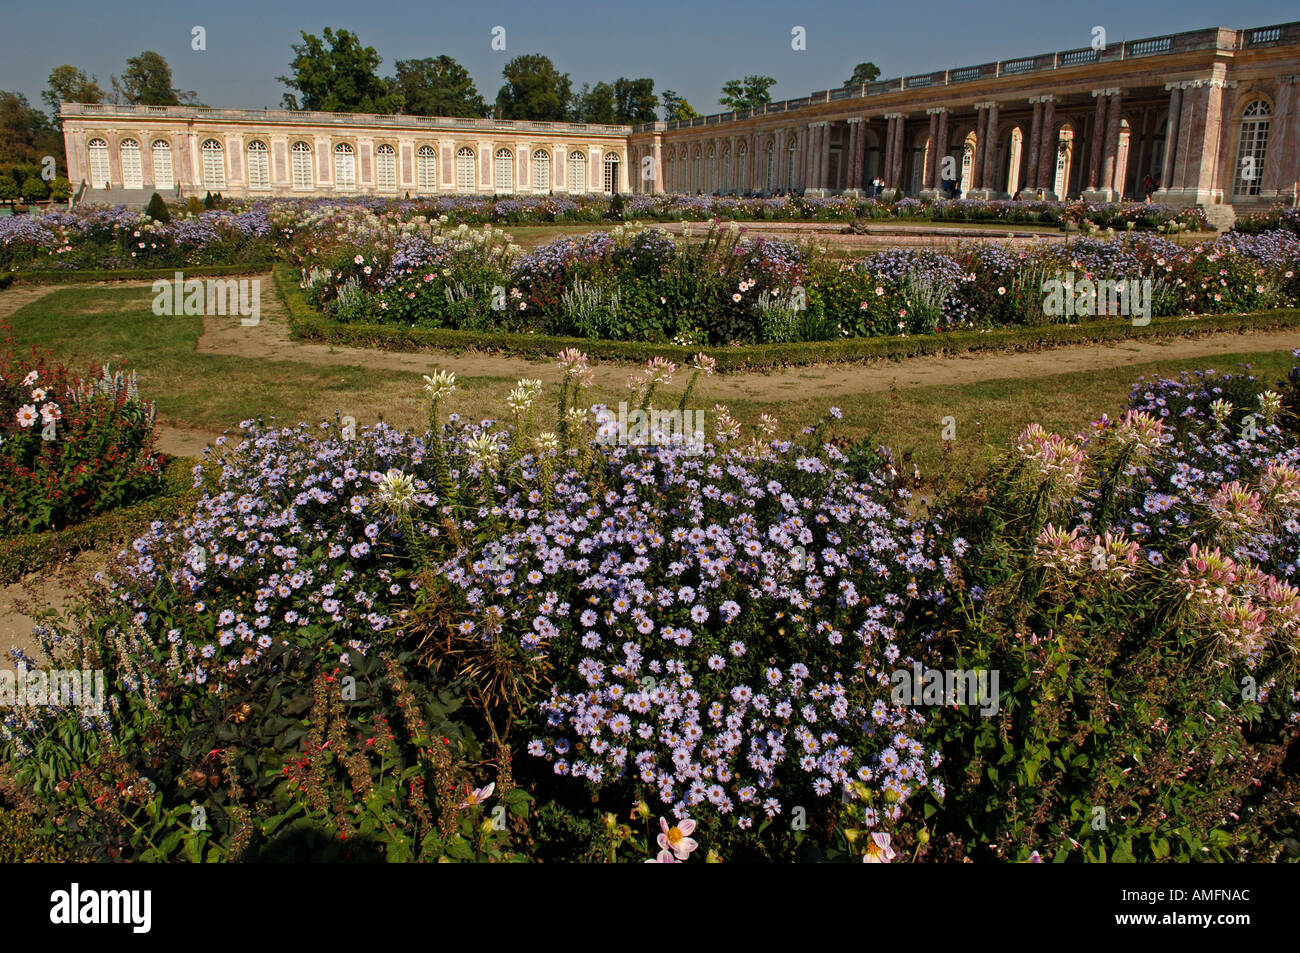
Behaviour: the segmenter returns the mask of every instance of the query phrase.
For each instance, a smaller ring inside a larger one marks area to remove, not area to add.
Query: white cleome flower
[[[438,370],[432,376],[424,375],[426,383],[425,389],[434,400],[439,400],[448,396],[456,390],[455,375],[450,372]]]
[[[378,483],[378,500],[394,512],[404,512],[409,511],[414,501],[415,491],[413,478],[396,469],[389,469]]]

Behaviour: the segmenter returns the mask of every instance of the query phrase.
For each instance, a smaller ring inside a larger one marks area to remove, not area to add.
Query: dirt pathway
[[[839,363],[765,371],[728,373],[709,382],[710,398],[723,401],[738,398],[759,402],[831,397],[844,394],[888,391],[895,383],[899,388],[960,385],[992,380],[1034,378],[1164,361],[1300,347],[1300,330],[1202,335],[1197,337],[1118,342],[1113,344],[1073,345],[1032,352],[991,351],[854,364]],[[251,328],[220,318],[207,321],[197,346],[200,352],[324,365],[357,366],[378,371],[402,371],[425,374],[436,368],[451,370],[461,377],[538,378],[549,384],[558,381],[560,373],[553,360],[536,360],[489,353],[432,351],[402,352],[291,341],[286,310],[278,295],[263,294],[260,324]],[[633,368],[615,363],[594,366],[597,387],[608,390],[622,388]]]

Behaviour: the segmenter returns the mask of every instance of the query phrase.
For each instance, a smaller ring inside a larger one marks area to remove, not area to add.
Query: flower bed
[[[365,323],[692,345],[767,344],[1059,323],[1099,317],[1145,323],[1153,317],[1241,312],[1293,306],[1300,298],[1300,238],[1288,231],[1232,234],[1186,248],[1158,236],[1127,234],[1015,250],[986,242],[964,246],[954,253],[908,250],[881,252],[848,262],[826,256],[807,244],[742,237],[738,226],[710,227],[702,238],[676,240],[661,230],[624,226],[580,236],[563,236],[527,254],[512,249],[501,232],[358,213],[337,213],[313,226],[311,240],[298,246],[304,286],[325,315],[342,323]],[[1049,308],[1047,289],[1054,280],[1070,307]],[[1124,299],[1103,289],[1102,281],[1126,287]]]
[[[134,376],[108,370],[82,381],[64,366],[37,356],[27,361],[7,350],[0,362],[0,419],[4,419],[0,447],[0,534],[10,535],[58,529],[141,500],[156,493],[161,484],[162,457],[153,451],[154,405],[139,398]]]
[[[258,264],[272,260],[271,226],[265,210],[256,207],[236,213],[217,209],[163,223],[154,221],[144,214],[121,207],[87,206],[68,211],[0,218],[0,271],[109,269]]]
[[[114,699],[101,714],[20,707],[6,716],[1,744],[16,782],[54,818],[77,818],[65,848],[121,859],[690,860],[701,852],[724,859],[986,860],[1275,859],[1294,832],[1296,785],[1281,769],[1300,720],[1296,675],[1300,598],[1292,584],[1300,507],[1300,444],[1284,399],[1239,374],[1139,384],[1129,413],[1070,438],[1028,427],[987,486],[926,508],[913,499],[887,452],[834,439],[835,413],[788,441],[769,417],[746,440],[722,406],[700,428],[686,422],[697,377],[714,369],[700,357],[680,393],[668,394],[678,368],[656,359],[629,383],[628,407],[674,409],[647,428],[626,429],[627,412],[591,404],[587,357],[565,351],[554,433],[535,426],[542,384],[524,379],[509,396],[512,422],[443,420],[439,408],[457,385],[445,371],[427,377],[432,430],[420,436],[381,426],[352,434],[329,424],[268,429],[251,422],[195,474],[198,508],[139,537],[83,614],[46,622],[43,642],[67,666],[106,668]],[[895,677],[913,667],[1000,672],[982,706],[899,698]]]

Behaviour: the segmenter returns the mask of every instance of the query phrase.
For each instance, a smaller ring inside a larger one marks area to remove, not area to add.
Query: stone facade
[[[1295,200],[1300,163],[1300,22],[1243,30],[1216,28],[1040,55],[826,91],[748,111],[636,127],[629,140],[633,167],[646,173],[633,184],[638,191],[741,193],[799,190],[815,195],[862,192],[876,176],[908,195],[936,196],[948,168],[967,197],[1082,197],[1091,201],[1145,197],[1147,176],[1152,180],[1153,200],[1175,205],[1255,205]]]
[[[813,195],[863,192],[876,176],[908,195],[935,196],[950,177],[967,197],[1081,197],[1092,200],[1151,197],[1167,204],[1238,207],[1296,200],[1300,161],[1300,32],[1300,22],[1242,30],[1215,28],[1033,56],[825,91],[747,111],[634,127],[420,117],[194,108],[63,104],[62,111],[70,178],[92,189],[142,189],[182,195],[221,191],[226,196],[313,195],[543,194],[622,191],[745,194],[798,190]]]
[[[443,193],[532,194],[628,191],[627,148],[629,126],[261,110],[66,104],[61,107],[70,180],[88,186],[87,200],[110,190],[200,196],[210,191],[233,197],[370,195],[402,197]]]

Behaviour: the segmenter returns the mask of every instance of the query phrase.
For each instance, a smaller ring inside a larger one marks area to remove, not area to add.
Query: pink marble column
[[[1059,141],[1059,135],[1056,129],[1055,108],[1055,97],[1044,97],[1039,153],[1037,188],[1051,191],[1054,187],[1056,163]]]
[[[1122,94],[1117,90],[1110,95],[1106,109],[1105,140],[1103,150],[1102,166],[1100,183],[1103,189],[1111,190],[1113,196],[1117,196],[1122,190],[1122,183],[1117,185],[1117,158],[1121,129]]]
[[[995,187],[997,172],[998,115],[998,106],[996,102],[989,105],[986,127],[987,143],[988,147],[985,155],[983,188],[988,191],[992,191]]]
[[[1297,126],[1298,99],[1296,77],[1281,77],[1279,82],[1270,132],[1270,138],[1261,183],[1261,193],[1276,195],[1289,194],[1299,176],[1296,154]],[[1290,181],[1286,181],[1285,173],[1289,173]]]
[[[1182,105],[1183,90],[1178,84],[1169,84],[1170,99],[1165,138],[1165,148],[1160,178],[1161,188],[1169,188],[1173,177],[1179,132],[1179,124]]]
[[[1023,188],[1037,188],[1042,136],[1043,102],[1036,97],[1033,102],[1033,111],[1028,148],[1029,147],[1027,175]]]
[[[823,136],[820,177],[822,189],[830,188],[829,165],[831,146],[831,127],[828,121],[823,127]]]
[[[853,159],[856,154],[858,140],[860,135],[859,124],[851,120],[848,123],[849,135],[847,149],[842,153],[844,166],[844,179],[845,189],[856,189],[853,171]]]
[[[894,165],[891,177],[894,189],[901,189],[903,184],[906,149],[906,116],[899,116],[897,123],[897,132]]]
[[[923,189],[933,189],[937,164],[938,138],[938,113],[929,110],[929,126],[927,136],[927,145],[923,178]]]
[[[972,189],[978,189],[982,188],[987,132],[987,121],[988,117],[987,104],[977,104],[977,117],[976,140],[974,151],[971,184]]]
[[[1105,90],[1094,90],[1093,94],[1096,99],[1096,105],[1091,133],[1091,155],[1087,182],[1089,190],[1095,190],[1098,185],[1101,168],[1101,159],[1106,123],[1106,106],[1107,96]]]
[[[949,153],[949,142],[948,113],[947,108],[941,108],[938,114],[935,151],[935,162],[932,177],[932,187],[937,187],[942,177],[942,161]]]

